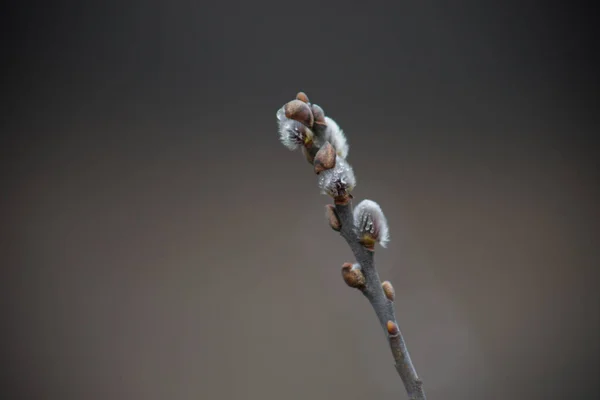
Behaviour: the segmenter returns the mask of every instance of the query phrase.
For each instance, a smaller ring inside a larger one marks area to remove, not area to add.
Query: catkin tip
[[[296,96],[296,99],[301,101],[307,104],[311,104],[310,103],[308,96],[303,92],[298,92]]]

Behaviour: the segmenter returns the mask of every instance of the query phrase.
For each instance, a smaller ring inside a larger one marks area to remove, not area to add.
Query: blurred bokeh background
[[[598,289],[600,192],[596,145],[598,97],[590,11],[550,3],[420,2],[293,4],[253,2],[59,1],[16,4],[4,8],[0,161],[2,181],[0,227],[3,390],[5,399],[380,399],[405,397],[383,334],[367,301],[341,281],[340,266],[353,258],[344,241],[326,225],[323,206],[330,200],[319,193],[314,175],[300,153],[291,153],[277,142],[275,111],[302,90],[343,127],[350,139],[350,157],[358,179],[355,198],[370,198],[380,203],[391,226],[391,246],[376,253],[380,275],[396,285],[398,320],[430,399],[509,399],[596,398],[600,373]]]

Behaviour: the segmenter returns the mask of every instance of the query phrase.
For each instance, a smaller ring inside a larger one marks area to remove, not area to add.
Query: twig
[[[309,163],[313,165],[315,173],[319,175],[319,185],[323,193],[333,197],[335,206],[329,204],[326,208],[330,226],[341,234],[353,252],[356,264],[345,263],[342,268],[342,275],[347,285],[359,289],[371,304],[386,335],[395,363],[395,367],[411,400],[426,400],[422,384],[416,372],[395,316],[394,304],[395,292],[390,282],[381,282],[374,262],[374,248],[376,242],[385,247],[388,240],[388,229],[387,222],[379,206],[371,200],[364,200],[353,209],[351,192],[356,184],[352,168],[346,160],[349,148],[344,133],[332,119],[325,116],[323,109],[315,104],[311,104],[305,94],[300,92],[293,101],[288,103],[278,111],[280,141],[291,150],[301,147]]]
[[[360,244],[354,226],[353,216],[350,203],[346,205],[336,205],[336,210],[341,222],[341,235],[349,245],[361,269],[365,279],[365,285],[359,288],[363,294],[370,302],[388,339],[395,362],[395,367],[403,382],[409,398],[417,400],[426,398],[422,386],[422,382],[418,377],[402,335],[398,327],[395,315],[393,299],[395,294],[390,294],[390,298],[386,297],[374,261],[374,253],[368,250]]]

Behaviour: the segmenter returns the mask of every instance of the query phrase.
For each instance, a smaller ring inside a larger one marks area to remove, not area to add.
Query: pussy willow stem
[[[336,211],[341,223],[340,234],[347,242],[360,266],[365,279],[365,284],[361,291],[371,304],[387,337],[395,363],[395,367],[404,385],[410,399],[419,400],[426,400],[422,385],[411,359],[400,329],[396,335],[389,335],[387,328],[388,321],[392,321],[398,325],[395,315],[394,303],[385,296],[379,276],[374,263],[374,252],[367,250],[360,242],[354,227],[354,222],[351,203],[345,205],[336,205]]]

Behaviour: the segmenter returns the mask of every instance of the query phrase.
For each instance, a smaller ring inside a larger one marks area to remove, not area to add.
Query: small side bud
[[[311,108],[314,118],[315,125],[316,124],[325,126],[327,125],[325,117],[324,110],[319,106],[315,104],[311,104]]]
[[[309,98],[307,96],[304,92],[300,92],[296,94],[296,99],[301,101],[307,104],[310,104]]]
[[[313,142],[314,134],[311,130],[301,123],[297,121],[287,118],[283,107],[277,113],[280,139],[281,143],[290,150],[295,150],[300,146],[311,146]]]
[[[334,147],[327,141],[318,151],[315,156],[314,161],[314,170],[316,174],[318,174],[326,170],[330,169],[334,167],[336,162],[336,153]]]
[[[312,128],[314,122],[314,118],[311,110],[309,106],[305,102],[296,99],[289,102],[284,106],[285,116],[290,119],[300,122],[309,128]]]
[[[341,222],[338,216],[334,206],[330,204],[329,204],[325,206],[326,210],[326,217],[332,229],[339,232],[341,229]]]
[[[374,245],[378,242],[384,249],[389,241],[389,230],[387,221],[380,207],[376,202],[369,200],[364,200],[358,204],[354,210],[354,223],[359,235],[360,242],[367,249],[374,252]]]
[[[346,137],[343,131],[334,120],[328,117],[325,117],[326,124],[326,128],[324,133],[320,133],[321,136],[332,144],[336,150],[336,152],[339,156],[343,158],[347,158],[349,151],[349,145]]]
[[[387,330],[389,335],[391,336],[395,336],[399,334],[399,330],[398,325],[394,322],[390,320],[387,323]]]
[[[384,281],[382,284],[382,288],[385,295],[388,300],[393,301],[394,301],[395,297],[395,291],[392,285],[389,281]]]
[[[318,183],[322,193],[331,196],[334,200],[335,204],[344,205],[348,203],[352,197],[351,192],[354,188],[356,184],[356,179],[352,167],[348,164],[346,160],[340,157],[336,157],[335,167],[324,171],[319,174]]]
[[[359,289],[364,287],[366,282],[363,274],[358,264],[344,263],[342,267],[342,276],[346,284],[350,287]]]

